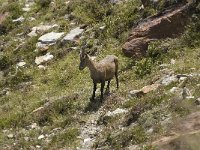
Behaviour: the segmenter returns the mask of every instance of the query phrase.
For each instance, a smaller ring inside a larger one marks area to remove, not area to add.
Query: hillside
[[[200,141],[200,31],[200,3],[196,0],[162,0],[158,1],[132,0],[13,0],[0,0],[0,132],[0,150],[34,149],[71,150],[108,149],[119,150],[123,149],[136,150],[152,150],[156,149],[171,150],[198,150]],[[96,61],[103,59],[106,55],[116,55],[119,60],[119,89],[116,89],[115,79],[111,80],[110,92],[105,92],[103,102],[100,99],[100,84],[98,84],[95,99],[91,100],[93,84],[90,74],[89,69],[79,70],[80,59],[79,54],[82,48]]]

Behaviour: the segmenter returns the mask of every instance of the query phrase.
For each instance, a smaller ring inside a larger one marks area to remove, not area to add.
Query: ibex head
[[[80,61],[79,70],[83,70],[86,66],[87,64],[88,56],[84,49],[81,49],[80,52]]]

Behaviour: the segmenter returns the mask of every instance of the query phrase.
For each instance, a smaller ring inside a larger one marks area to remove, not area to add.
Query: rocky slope
[[[69,1],[53,0],[21,0],[17,1],[1,0],[0,5],[0,115],[0,149],[78,149],[82,150],[93,149],[178,149],[197,150],[199,141],[200,71],[200,49],[199,32],[200,18],[199,14],[200,6],[199,1],[154,1],[120,0],[90,0],[86,1],[78,0]],[[90,101],[92,83],[87,69],[82,72],[78,70],[79,60],[79,49],[87,43],[86,51],[98,60],[109,54],[113,54],[119,57],[119,74],[120,87],[117,91],[111,82],[111,91],[105,94],[104,101],[100,102],[100,93],[97,89],[97,97],[94,101]]]

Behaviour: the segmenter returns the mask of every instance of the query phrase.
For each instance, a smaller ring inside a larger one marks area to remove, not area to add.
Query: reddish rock
[[[148,43],[153,40],[168,38],[172,38],[176,37],[181,34],[184,30],[185,26],[188,22],[189,18],[188,11],[188,7],[192,4],[190,3],[189,3],[185,5],[181,5],[170,8],[159,14],[150,17],[141,22],[137,27],[132,30],[132,33],[125,44],[123,45],[122,49],[125,56],[139,58],[146,55],[146,52],[148,47]]]

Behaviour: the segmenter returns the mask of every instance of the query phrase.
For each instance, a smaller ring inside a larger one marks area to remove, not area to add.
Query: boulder
[[[178,37],[176,36],[180,35],[183,32],[185,27],[189,21],[188,8],[191,4],[192,3],[189,3],[185,5],[175,5],[175,6],[165,10],[165,11],[156,15],[147,18],[140,22],[137,27],[134,28],[126,43],[123,45],[122,50],[125,55],[129,57],[140,58],[146,55],[146,50],[147,52],[149,42],[153,40]]]
[[[50,32],[50,33],[45,34],[38,39],[38,41],[44,44],[47,44],[56,43],[56,41],[62,37],[64,33],[65,32],[58,33],[54,32]]]

